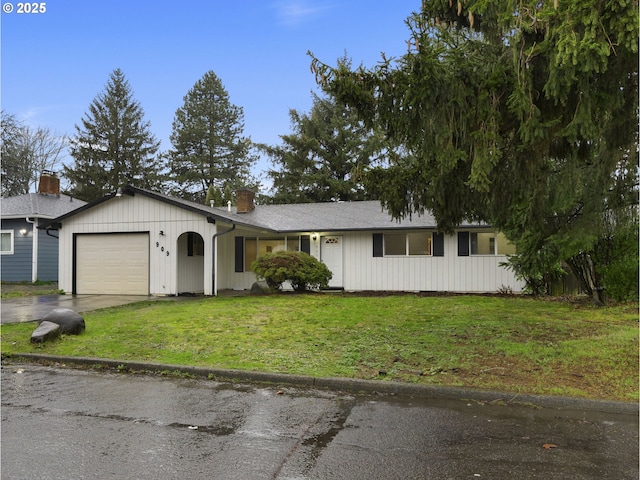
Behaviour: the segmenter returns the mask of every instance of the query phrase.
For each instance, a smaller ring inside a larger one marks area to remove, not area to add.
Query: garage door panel
[[[110,294],[149,295],[149,237],[147,233],[137,234],[98,234],[78,235],[76,239],[76,294]]]

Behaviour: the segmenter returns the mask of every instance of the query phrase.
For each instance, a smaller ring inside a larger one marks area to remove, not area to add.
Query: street
[[[386,395],[363,395],[298,388],[231,384],[202,379],[113,373],[5,362],[2,368],[1,476],[3,480],[90,479],[368,479],[638,479],[638,416],[588,411],[483,404],[475,401],[414,398]]]

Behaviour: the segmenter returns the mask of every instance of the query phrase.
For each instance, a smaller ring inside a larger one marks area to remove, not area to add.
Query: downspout
[[[224,235],[231,232],[235,230],[237,224],[233,224],[230,228],[221,232],[214,234],[212,238],[212,251],[213,253],[212,258],[213,262],[212,271],[212,294],[217,297],[216,276],[217,261],[216,252],[216,245],[217,237]]]
[[[32,222],[27,216],[25,219],[27,223],[32,224],[32,278],[31,282],[36,282],[38,278],[38,229],[38,220],[36,216]]]

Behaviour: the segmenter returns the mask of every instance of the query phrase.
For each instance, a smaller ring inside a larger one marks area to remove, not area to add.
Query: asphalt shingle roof
[[[352,202],[340,202],[266,205],[257,205],[254,210],[248,213],[237,213],[234,207],[231,212],[221,208],[213,209],[216,216],[225,217],[234,222],[254,225],[261,228],[278,232],[319,231],[388,230],[392,229],[423,228],[435,229],[437,225],[436,220],[430,212],[426,212],[422,215],[414,214],[409,218],[398,221],[392,218],[388,211],[384,210],[379,201],[356,201]],[[470,227],[478,227],[477,223],[460,225]]]
[[[164,194],[130,186],[123,189],[123,194],[139,194],[189,210],[220,221],[277,233],[373,230],[413,229],[418,228],[435,229],[437,225],[434,217],[429,211],[421,215],[416,214],[399,221],[394,220],[388,212],[383,209],[379,201],[365,201],[264,205],[257,205],[253,211],[246,213],[237,213],[237,208],[233,206],[229,212],[227,208],[209,206],[181,199]],[[60,221],[110,199],[114,195],[109,195],[99,200],[88,204],[79,210],[61,215]],[[463,223],[461,227],[477,227],[482,225],[475,223]]]
[[[86,204],[84,201],[61,194],[59,196],[46,194],[32,193],[0,199],[0,209],[2,218],[36,217],[41,218],[52,219],[70,212]]]

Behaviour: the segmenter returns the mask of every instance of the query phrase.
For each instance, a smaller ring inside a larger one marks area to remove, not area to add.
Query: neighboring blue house
[[[57,231],[50,234],[44,230],[38,230],[38,226],[78,208],[87,203],[60,193],[60,181],[54,174],[46,173],[40,178],[39,192],[0,199],[1,214],[0,243],[0,269],[2,281],[58,281],[58,244]]]

